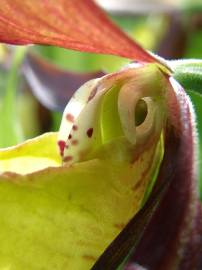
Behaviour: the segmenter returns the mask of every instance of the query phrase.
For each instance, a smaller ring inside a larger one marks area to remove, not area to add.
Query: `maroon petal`
[[[199,266],[202,249],[202,217],[201,206],[198,200],[197,185],[196,181],[197,177],[196,158],[195,148],[196,146],[196,136],[194,124],[194,118],[190,102],[183,89],[179,86],[176,93],[169,92],[169,102],[170,118],[169,137],[166,135],[167,140],[166,151],[173,149],[173,156],[166,162],[167,172],[172,173],[171,181],[168,189],[144,234],[133,256],[133,260],[150,269],[161,270],[179,269],[182,270],[192,270],[201,269],[201,265]],[[165,182],[165,173],[161,170],[158,181]],[[177,112],[177,106],[180,110]]]
[[[83,84],[87,81],[104,75],[104,72],[80,73],[76,73],[65,71],[56,67],[56,66],[41,58],[33,54],[28,54],[24,62],[23,67],[23,73],[33,93],[42,104],[50,110],[54,110],[63,111],[67,103],[77,89]]]
[[[0,9],[0,42],[15,44],[40,44],[53,45],[75,50],[98,53],[119,55],[127,58],[145,62],[159,62],[130,38],[108,19],[104,12],[91,0],[56,0],[58,1],[50,0],[1,0]]]
[[[125,270],[147,270],[147,269],[137,264],[132,264],[132,263],[128,265],[125,267]]]

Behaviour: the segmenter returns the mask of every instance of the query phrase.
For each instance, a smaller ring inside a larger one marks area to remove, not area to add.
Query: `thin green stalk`
[[[14,54],[11,68],[7,76],[6,81],[7,81],[6,85],[5,94],[1,102],[2,102],[0,109],[0,121],[1,125],[0,138],[0,147],[7,147],[13,145],[22,141],[23,139],[23,134],[22,129],[20,126],[20,121],[18,121],[17,108],[17,93],[18,77],[19,69],[26,53],[27,47],[16,47]]]

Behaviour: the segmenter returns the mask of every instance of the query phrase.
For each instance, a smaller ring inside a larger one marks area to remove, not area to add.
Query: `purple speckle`
[[[89,128],[86,133],[89,138],[91,138],[93,134],[93,128]]]
[[[73,125],[72,129],[75,131],[78,130],[78,126],[77,125]]]

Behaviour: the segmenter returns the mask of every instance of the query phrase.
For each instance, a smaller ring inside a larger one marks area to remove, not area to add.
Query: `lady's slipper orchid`
[[[109,21],[104,13],[90,0],[81,1],[58,0],[56,5],[52,0],[34,1],[3,0],[0,7],[0,41],[15,44],[49,44],[84,51],[119,55],[139,62],[129,65],[120,71],[85,83],[73,96],[65,109],[59,133],[48,133],[17,146],[0,150],[0,217],[0,269],[20,270],[29,268],[36,269],[115,269],[121,267],[127,269],[142,269],[137,264],[150,269],[201,269],[200,253],[202,248],[201,229],[201,210],[196,189],[197,170],[196,163],[196,137],[194,113],[189,99],[182,88],[171,76],[171,71],[164,63],[141,48]],[[132,259],[136,264],[125,266],[127,256],[133,251]]]

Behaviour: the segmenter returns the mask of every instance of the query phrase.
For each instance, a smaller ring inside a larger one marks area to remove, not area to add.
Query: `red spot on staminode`
[[[77,145],[78,144],[78,140],[72,140],[71,143],[73,145]]]
[[[95,261],[98,259],[94,256],[90,255],[83,255],[83,257],[82,255],[83,259],[91,261]]]
[[[93,134],[93,128],[89,128],[86,133],[89,138],[91,138]]]
[[[63,161],[66,162],[68,162],[72,160],[74,158],[71,156],[68,156],[64,157]]]
[[[67,112],[66,119],[67,120],[70,122],[74,122],[74,116],[72,114],[68,113]]]
[[[77,125],[73,125],[72,129],[75,131],[78,130],[78,126]]]
[[[65,145],[65,148],[68,149],[69,147],[69,145]]]
[[[64,154],[64,150],[66,143],[65,145],[65,141],[60,140],[59,139],[58,144],[60,151],[60,155],[63,156]]]
[[[68,139],[70,140],[72,137],[71,133],[70,135],[69,133]]]

